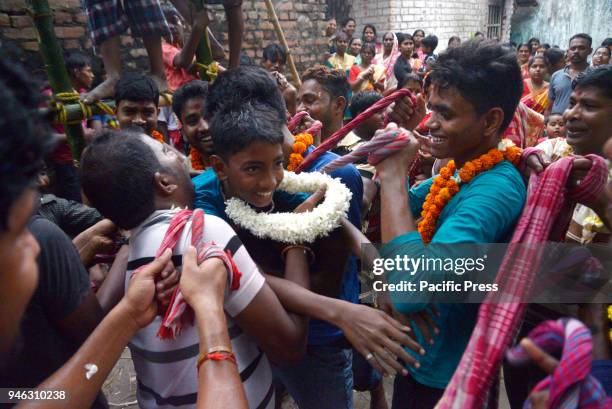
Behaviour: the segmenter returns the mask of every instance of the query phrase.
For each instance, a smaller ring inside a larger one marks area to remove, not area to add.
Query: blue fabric
[[[353,395],[352,350],[329,346],[308,346],[305,356],[298,364],[273,368],[274,376],[282,382],[289,393],[294,399],[300,409],[353,409]]]
[[[573,81],[569,73],[570,66],[568,66],[563,69],[556,71],[551,77],[548,96],[552,104],[551,113],[557,113],[562,114],[569,107],[572,90],[571,85]],[[587,67],[584,73],[591,71],[591,67]]]
[[[357,168],[353,165],[347,165],[331,172],[330,175],[334,178],[339,178],[349,189],[352,193],[348,215],[348,220],[359,229],[361,229],[361,207],[363,195],[363,182]],[[323,345],[328,344],[338,339],[343,335],[340,329],[326,322],[315,320],[310,320],[308,339],[309,345]],[[355,256],[350,256],[347,269],[344,273],[340,297],[338,298],[354,303],[358,303],[360,287],[358,276],[357,260]],[[340,157],[332,152],[326,152],[314,161],[312,165],[304,171],[309,172],[319,171],[329,163]],[[315,149],[311,146],[306,152],[306,156]]]
[[[220,217],[230,224],[232,223],[225,211],[225,206],[223,196],[221,192],[221,184],[213,169],[209,169],[192,179],[195,189],[194,208],[200,208],[204,210],[206,214],[211,214]],[[283,203],[284,207],[295,208],[310,196],[306,193],[292,194],[281,191],[276,191],[273,196],[274,203]]]
[[[460,190],[445,207],[438,220],[435,234],[431,243],[455,244],[460,243],[500,243],[507,242],[522,211],[526,196],[526,187],[519,172],[508,161],[503,161],[492,169],[477,176],[469,183],[462,186]],[[420,369],[406,366],[416,381],[429,387],[442,389],[446,387],[459,362],[476,322],[479,304],[449,304],[436,304],[440,316],[434,319],[440,331],[433,345],[427,345],[420,331],[415,329],[417,341],[425,348],[425,356],[417,356],[412,350],[406,349],[420,361]],[[393,258],[397,255],[407,255],[412,258],[417,258],[423,255],[427,258],[446,258],[449,254],[437,255],[431,246],[424,247],[419,232],[411,232],[395,238],[381,249],[381,257]],[[409,191],[411,209],[416,218],[419,214],[432,183],[432,178]],[[417,283],[427,279],[426,275],[442,274],[430,271],[417,271],[413,275],[402,272],[394,272],[386,276],[390,283],[405,281]],[[422,310],[427,306],[427,299],[420,303],[400,303],[392,292],[391,297],[397,310],[406,314]],[[457,282],[468,275],[460,276],[451,273]]]

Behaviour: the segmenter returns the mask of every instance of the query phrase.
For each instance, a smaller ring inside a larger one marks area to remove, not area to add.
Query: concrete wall
[[[357,31],[361,36],[361,30],[365,24],[374,24],[377,29],[380,42],[385,31],[413,33],[417,29],[422,29],[428,34],[434,34],[438,36],[439,40],[438,52],[445,49],[449,38],[455,35],[460,36],[463,41],[471,38],[476,31],[486,32],[485,28],[487,13],[488,0],[352,0],[352,12],[358,23]]]
[[[300,72],[320,60],[325,50],[326,40],[322,37],[325,26],[325,0],[273,0],[278,17],[285,34],[289,46]],[[43,77],[42,63],[38,52],[39,46],[36,32],[29,17],[24,11],[27,6],[26,0],[0,0],[0,48],[12,57],[22,61],[31,73]],[[80,0],[48,0],[54,14],[56,35],[65,51],[81,51],[93,55],[92,45],[87,33],[86,16],[81,8]],[[267,10],[264,2],[260,0],[243,0],[243,10],[245,21],[245,32],[243,51],[257,62],[261,60],[263,47],[272,42],[278,42],[272,25],[268,18]],[[148,69],[148,62],[146,52],[140,39],[125,35],[122,39],[122,57],[125,65],[133,69]],[[211,11],[211,28],[223,45],[227,47],[227,28],[224,11],[221,6],[212,6]]]

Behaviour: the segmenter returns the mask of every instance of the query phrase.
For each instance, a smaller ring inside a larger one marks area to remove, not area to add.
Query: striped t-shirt
[[[198,378],[196,367],[199,350],[199,336],[195,326],[186,326],[174,340],[162,340],[156,336],[163,317],[157,316],[152,323],[138,332],[129,344],[138,380],[138,401],[140,408],[196,408]],[[250,256],[230,226],[220,218],[205,214],[204,225],[204,236],[206,241],[211,241],[231,252],[238,269],[242,274],[239,290],[230,292],[226,289],[224,305],[230,338],[250,408],[274,408],[274,395],[270,365],[266,357],[253,340],[239,328],[231,318],[244,310],[262,288],[264,280]],[[130,240],[130,250],[125,283],[127,288],[132,272],[139,267],[152,261],[160,245],[175,212],[170,210],[153,212],[139,227],[133,229]],[[191,222],[188,222],[173,252],[172,260],[176,267],[181,266],[183,249],[191,242]]]

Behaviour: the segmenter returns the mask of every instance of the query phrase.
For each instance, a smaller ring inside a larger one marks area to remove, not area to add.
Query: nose
[[[440,125],[436,118],[435,112],[434,114],[433,112],[427,121],[426,120],[425,126],[430,129],[438,129]]]
[[[207,121],[201,118],[198,124],[198,132],[205,133],[207,134],[209,131],[209,125]]]
[[[563,114],[563,115],[564,120],[567,124],[570,120],[577,119],[578,115],[578,104],[577,104],[573,106],[575,107],[571,107],[565,110]]]
[[[270,170],[264,176],[263,175],[259,181],[259,187],[261,191],[269,192],[275,190],[279,182],[277,179],[275,172],[274,172]]]
[[[143,125],[147,122],[146,121],[142,115],[141,113],[137,113],[132,122],[137,125]]]
[[[304,104],[300,101],[297,108],[297,112],[304,111],[308,112],[310,115],[310,113]]]

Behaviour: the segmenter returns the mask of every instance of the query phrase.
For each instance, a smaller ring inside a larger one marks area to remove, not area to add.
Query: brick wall
[[[309,66],[321,60],[326,42],[323,36],[325,25],[325,0],[274,0],[275,9],[289,46],[300,72]],[[37,35],[30,18],[24,10],[27,6],[26,0],[0,0],[0,48],[14,58],[19,60],[25,64],[31,74],[43,77],[42,62],[38,52]],[[48,0],[54,12],[55,31],[62,47],[66,51],[78,50],[93,55],[92,45],[86,31],[86,17],[80,6],[80,0]],[[269,20],[265,3],[260,0],[244,0],[243,9],[245,20],[245,32],[243,51],[259,63],[261,59],[263,47],[272,42],[277,42],[275,32]],[[123,62],[132,69],[145,69],[149,66],[146,53],[141,40],[127,35],[121,37]],[[211,28],[222,44],[227,48],[227,27],[223,8],[215,5],[211,10]]]
[[[463,41],[471,38],[476,31],[483,31],[486,23],[487,0],[352,0],[352,7],[354,18],[359,22],[356,33],[361,34],[364,24],[372,24],[376,26],[378,33],[378,41],[382,41],[382,37],[386,31],[413,33],[417,29],[423,29],[426,34],[435,34],[439,39],[438,53],[445,49],[449,38],[454,35],[459,35]]]

